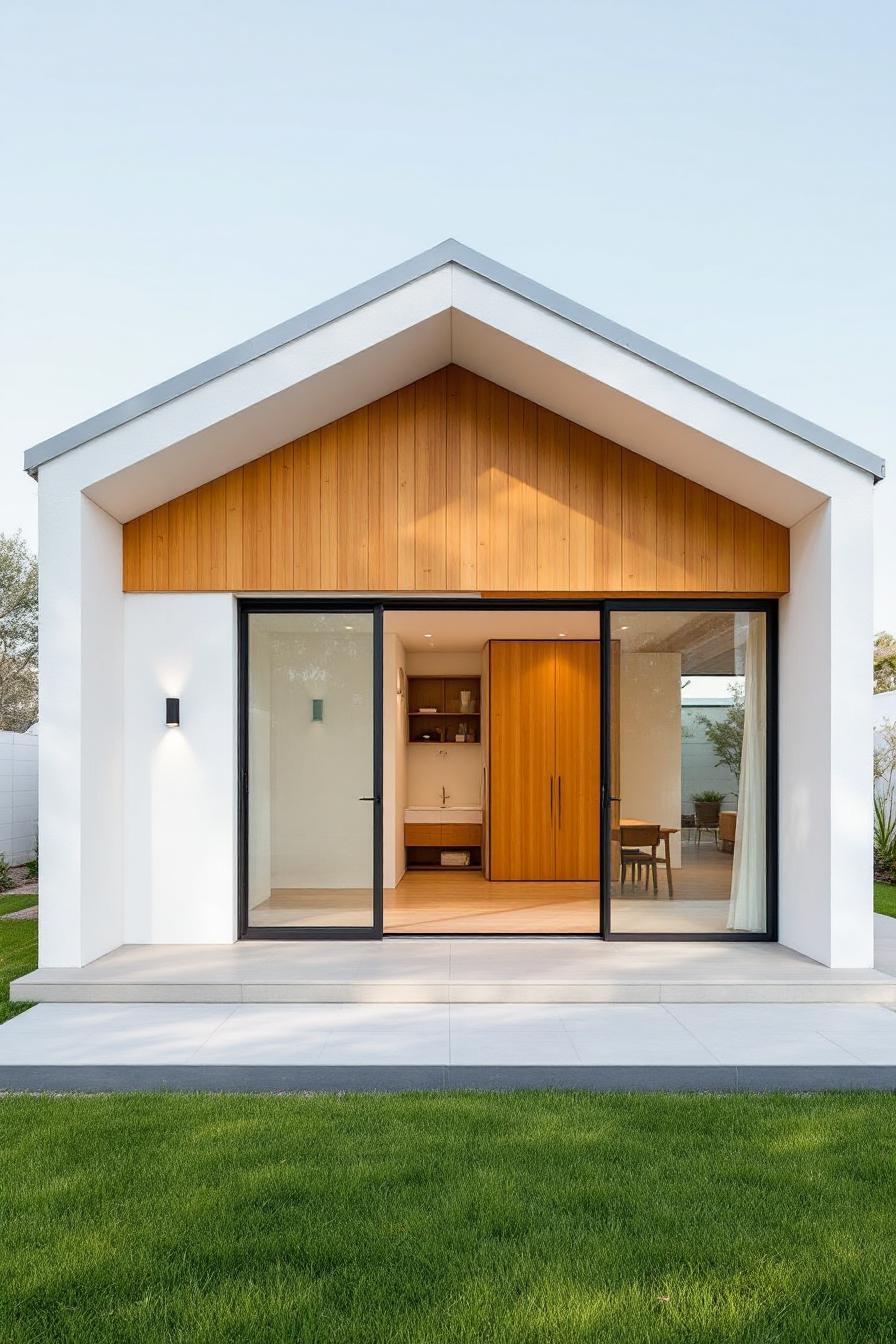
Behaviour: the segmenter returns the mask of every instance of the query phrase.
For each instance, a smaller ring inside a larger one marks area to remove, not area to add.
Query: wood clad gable
[[[128,591],[314,591],[778,595],[789,587],[789,535],[786,528],[464,369],[451,365],[124,524],[124,590]]]

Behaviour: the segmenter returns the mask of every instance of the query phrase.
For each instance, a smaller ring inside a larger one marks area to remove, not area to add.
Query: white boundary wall
[[[0,732],[0,852],[10,864],[22,864],[34,858],[37,838],[38,808],[38,738],[36,727],[25,733]]]

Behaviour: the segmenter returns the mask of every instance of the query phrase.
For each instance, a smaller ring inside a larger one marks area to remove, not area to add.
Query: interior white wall
[[[263,630],[254,630],[249,645],[248,741],[247,746],[249,777],[253,784],[248,791],[248,831],[249,839],[247,860],[248,904],[251,909],[270,898],[272,886],[271,859],[272,834],[271,791],[272,654],[270,634]]]
[[[386,629],[383,636],[383,859],[383,886],[389,889],[396,887],[406,869],[404,838],[404,812],[407,802],[406,698],[398,693],[399,669],[407,673],[407,654],[400,638]]]
[[[872,706],[868,688],[873,629],[872,594],[872,486],[869,478],[844,467],[842,485],[833,498],[791,530],[791,592],[780,602],[779,935],[782,942],[824,963],[840,967],[867,967],[873,965],[872,752]]]
[[[371,888],[373,877],[373,806],[358,800],[373,795],[372,636],[341,638],[332,630],[308,631],[296,635],[278,634],[272,641],[271,680],[271,884],[273,888]],[[323,698],[323,721],[312,722],[312,699]]]
[[[619,668],[620,815],[653,821],[679,828],[681,815],[681,655],[677,653],[621,652]],[[680,835],[671,836],[670,859],[673,867],[681,867]]]
[[[408,744],[408,777],[407,806],[440,806],[442,801],[441,792],[443,785],[447,793],[449,806],[480,806],[482,787],[482,744],[434,743]]]
[[[124,942],[225,943],[236,937],[237,778],[236,763],[236,615],[234,598],[228,594],[127,594],[124,600]],[[180,698],[180,728],[165,727],[165,698]]]

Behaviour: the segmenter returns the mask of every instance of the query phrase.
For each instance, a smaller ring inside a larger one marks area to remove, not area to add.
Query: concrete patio
[[[388,940],[382,943],[244,943],[223,947],[127,947],[78,970],[43,970],[14,983],[13,999],[45,1001],[0,1027],[0,1089],[72,1091],[147,1089],[255,1091],[553,1087],[641,1090],[738,1090],[896,1087],[896,921],[877,916],[877,970],[835,972],[775,944],[607,944],[566,940]]]
[[[896,1086],[896,1013],[876,1004],[299,1004],[43,1004],[0,1027],[0,1088],[8,1090],[197,1090],[269,1091],[553,1087],[638,1090],[758,1090]]]
[[[621,942],[560,938],[437,938],[387,939],[381,942],[306,942],[246,941],[225,945],[135,945],[122,947],[79,969],[40,969],[13,982],[10,997],[18,1002],[225,1003],[749,1003],[896,1003],[896,926],[896,922],[879,917],[879,967],[873,970],[835,970],[774,943]]]

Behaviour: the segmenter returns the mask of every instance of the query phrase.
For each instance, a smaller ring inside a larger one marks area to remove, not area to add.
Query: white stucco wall
[[[868,688],[873,630],[872,593],[872,486],[869,477],[844,466],[837,494],[791,530],[791,591],[780,603],[779,937],[782,942],[824,963],[842,967],[867,967],[873,965],[872,756],[872,706]]]
[[[38,736],[36,727],[25,733],[0,732],[0,854],[11,864],[23,864],[35,857],[38,828]]]
[[[128,594],[125,598],[123,755],[124,769],[123,938],[124,942],[201,943],[231,942],[236,935],[236,820],[237,814],[236,605],[229,594]],[[165,698],[180,697],[180,728],[165,728]]]
[[[40,892],[39,963],[42,967],[81,965],[122,944],[122,649],[121,526],[78,489],[79,454],[70,454],[42,469],[40,479],[39,558],[40,611],[39,620],[41,729],[39,739]]]

